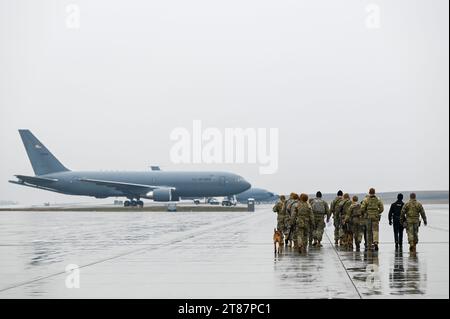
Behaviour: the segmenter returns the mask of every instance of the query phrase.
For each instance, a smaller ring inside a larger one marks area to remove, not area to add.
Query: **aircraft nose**
[[[243,186],[243,191],[247,190],[251,188],[251,184],[244,179],[241,182],[242,188]]]

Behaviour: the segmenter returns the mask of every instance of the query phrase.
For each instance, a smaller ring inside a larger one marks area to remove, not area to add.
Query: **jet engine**
[[[166,202],[170,201],[179,200],[174,196],[173,191],[173,189],[167,188],[160,188],[152,191],[148,193],[146,197],[155,201],[160,202]]]

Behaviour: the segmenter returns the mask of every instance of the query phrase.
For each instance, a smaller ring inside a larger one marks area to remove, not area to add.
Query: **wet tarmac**
[[[0,212],[0,298],[449,298],[449,205],[425,205],[430,226],[420,228],[418,250],[416,254],[409,254],[406,237],[403,251],[394,251],[392,230],[387,222],[387,212],[383,217],[380,229],[380,251],[376,253],[342,251],[331,244],[333,226],[327,227],[323,248],[312,248],[306,256],[289,249],[279,256],[273,254],[272,233],[277,220],[270,206],[259,206],[256,212],[137,212]],[[66,267],[71,264],[79,266],[79,272],[66,273]]]

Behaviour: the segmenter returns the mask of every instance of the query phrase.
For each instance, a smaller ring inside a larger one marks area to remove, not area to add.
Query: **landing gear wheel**
[[[131,204],[132,207],[136,207],[137,205],[137,201],[133,200],[132,199]]]
[[[137,201],[137,205],[139,208],[143,208],[144,204],[143,201],[139,200]]]
[[[131,202],[127,200],[127,201],[124,202],[124,207],[129,207],[131,204]]]

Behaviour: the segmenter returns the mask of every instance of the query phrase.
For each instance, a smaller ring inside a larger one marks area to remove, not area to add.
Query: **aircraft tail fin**
[[[69,171],[66,167],[59,162],[59,161],[29,130],[24,130],[20,129],[19,132],[26,150],[28,156],[36,176],[65,171]]]

